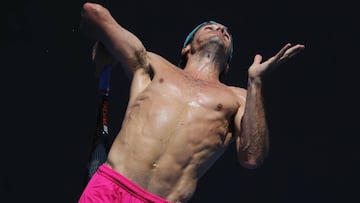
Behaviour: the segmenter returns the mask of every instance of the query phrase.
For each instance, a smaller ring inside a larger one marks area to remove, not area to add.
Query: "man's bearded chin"
[[[201,46],[201,51],[200,55],[204,57],[210,57],[213,62],[220,65],[223,64],[227,64],[229,56],[229,52],[226,48],[223,42],[217,38],[213,38],[208,41]]]

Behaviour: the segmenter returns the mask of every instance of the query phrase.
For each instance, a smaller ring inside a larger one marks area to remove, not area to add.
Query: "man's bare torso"
[[[114,169],[148,191],[173,202],[186,202],[193,194],[196,188],[197,181],[225,150],[228,145],[234,140],[235,136],[233,132],[234,116],[241,104],[240,95],[244,96],[245,91],[239,88],[229,87],[217,81],[200,80],[186,72],[154,56],[151,63],[155,73],[150,84],[138,94],[131,96],[123,123],[122,128],[114,142],[109,155],[108,164]],[[135,75],[133,82],[139,82]]]

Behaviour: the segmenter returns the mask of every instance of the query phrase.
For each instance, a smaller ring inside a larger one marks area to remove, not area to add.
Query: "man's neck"
[[[200,58],[202,59],[192,59],[188,60],[187,64],[184,69],[184,71],[195,77],[199,79],[211,81],[218,81],[219,79],[220,69],[221,69],[218,65],[214,63],[214,61],[209,58],[205,57]]]

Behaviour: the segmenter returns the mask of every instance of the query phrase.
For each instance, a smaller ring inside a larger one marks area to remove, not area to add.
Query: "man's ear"
[[[190,49],[190,44],[186,45],[186,46],[182,48],[181,55],[187,55],[189,53]]]

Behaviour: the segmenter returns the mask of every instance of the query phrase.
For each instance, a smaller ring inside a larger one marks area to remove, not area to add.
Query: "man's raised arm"
[[[90,34],[92,35],[105,46],[108,51],[119,61],[127,73],[132,77],[133,73],[139,68],[145,68],[147,73],[149,70],[149,64],[146,50],[141,41],[133,34],[118,24],[107,9],[101,5],[94,3],[90,3],[88,2],[83,5],[81,14],[82,20],[82,24],[86,32],[91,32]]]
[[[247,168],[255,168],[261,165],[269,150],[269,135],[264,108],[262,90],[262,79],[280,65],[304,49],[304,45],[298,44],[293,46],[288,42],[276,55],[263,62],[262,61],[262,55],[256,55],[253,62],[248,71],[248,81],[246,103],[244,113],[241,122],[241,133],[237,140],[237,144],[238,156],[241,164]]]

